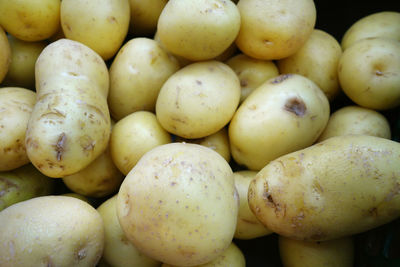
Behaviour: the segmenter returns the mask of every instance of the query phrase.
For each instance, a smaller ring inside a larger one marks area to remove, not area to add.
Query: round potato
[[[129,0],[130,8],[130,31],[136,36],[151,36],[155,34],[159,17],[165,5],[167,4],[168,0]]]
[[[129,173],[122,184],[117,199],[117,212],[120,224],[128,239],[142,252],[152,258],[171,265],[186,266],[200,265],[212,261],[222,254],[231,243],[235,232],[238,209],[238,196],[235,188],[232,171],[225,159],[213,150],[197,144],[177,143],[172,143],[159,146],[146,153]]]
[[[285,74],[269,80],[253,91],[237,110],[229,125],[229,137],[232,157],[238,164],[245,165],[248,169],[257,171],[261,169],[270,161],[280,156],[309,146],[315,142],[324,129],[328,121],[330,110],[329,103],[325,95],[314,82],[303,76],[296,74]]]
[[[216,133],[229,123],[239,103],[240,97],[240,83],[238,78],[232,69],[225,64],[217,61],[205,61],[191,64],[181,69],[175,73],[165,82],[160,91],[156,104],[156,112],[157,118],[162,126],[169,132],[182,137],[191,139],[204,137]]]
[[[242,102],[246,99],[248,95],[263,83],[269,79],[275,77],[279,75],[279,71],[277,67],[273,61],[260,60],[252,58],[244,54],[239,54],[227,60],[226,64],[232,68],[240,79],[241,91],[241,95],[240,102]]]
[[[106,0],[91,1],[69,0],[62,0],[60,12],[61,20],[61,25],[66,38],[80,42],[86,45],[95,51],[105,60],[109,59],[115,55],[120,48],[128,32],[130,17],[130,8],[128,0],[116,0],[112,1]]]
[[[393,108],[400,105],[400,41],[390,39],[376,38],[366,38],[355,43],[344,51],[340,59],[338,69],[338,75],[341,87],[346,95],[356,104],[363,107],[378,110],[384,110]]]
[[[218,0],[170,0],[165,6],[159,17],[157,29],[160,39],[165,47],[172,53],[193,61],[208,60],[212,59],[224,52],[234,41],[239,32],[240,24],[240,15],[238,9],[234,3],[230,1]]]
[[[5,171],[12,170],[28,163],[29,163],[29,159],[27,155],[25,143],[26,129],[36,101],[36,93],[28,89],[16,87],[5,87],[0,89],[0,171]]]
[[[341,47],[337,40],[331,35],[323,31],[315,29],[310,36],[304,45],[294,54],[277,62],[280,74],[296,73],[304,76],[315,82],[328,98],[331,102],[336,97],[340,90],[337,71],[338,65],[342,52]]]
[[[102,260],[110,264],[110,266],[117,267],[160,267],[160,262],[150,258],[140,252],[136,248],[126,237],[119,223],[116,210],[117,196],[114,196],[102,203],[97,209],[102,218],[104,223],[105,239],[104,250]]]
[[[295,53],[307,40],[311,34],[314,28],[316,20],[316,10],[314,1],[310,0],[290,0],[286,1],[274,0],[240,0],[237,5],[241,16],[241,22],[240,31],[236,40],[237,47],[245,54],[256,59],[272,60],[281,59],[289,56]]]
[[[179,65],[175,59],[167,54],[154,40],[146,38],[135,38],[128,41],[119,51],[110,68],[110,91],[108,101],[112,117],[118,120],[136,111],[143,110],[154,111],[157,97],[162,86],[169,77],[179,69]]]
[[[7,38],[7,36],[2,27],[0,25],[0,83],[2,82],[7,73],[8,72],[11,60],[11,50],[9,42]]]
[[[378,37],[396,39],[394,40],[400,41],[400,12],[390,11],[383,11],[381,12],[373,13],[358,20],[352,25],[348,28],[343,37],[341,43],[342,49],[344,50],[354,43],[365,38]]]
[[[85,202],[76,198],[61,196],[46,196],[35,198],[15,204],[0,212],[0,241],[0,260],[2,267],[49,266],[95,266],[100,259],[103,251],[104,241],[104,232],[102,219],[98,212],[91,206]]]
[[[387,223],[400,217],[400,143],[379,137],[362,135],[347,135],[333,137],[309,147],[283,156],[271,162],[260,171],[250,185],[248,196],[250,208],[261,222],[277,234],[298,240],[313,241],[331,240],[360,233]]]
[[[353,134],[360,135],[370,135],[384,138],[391,139],[390,125],[386,117],[377,111],[356,106],[346,106],[335,111],[330,117],[327,125],[318,140],[319,142],[334,136]]]

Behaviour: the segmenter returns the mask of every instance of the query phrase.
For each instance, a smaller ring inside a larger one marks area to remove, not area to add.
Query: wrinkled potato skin
[[[165,5],[167,4],[168,0],[129,0],[130,8],[130,29],[135,36],[149,36],[154,35],[157,27],[158,19]]]
[[[346,49],[354,43],[360,40],[367,38],[375,37],[388,38],[394,39],[400,42],[400,12],[388,11],[384,11],[382,12],[374,13],[367,16],[361,18],[348,28],[343,37],[341,41],[342,50]]]
[[[47,266],[58,266],[63,267],[74,266],[83,267],[96,265],[102,255],[104,243],[104,234],[103,223],[101,217],[95,209],[84,201],[75,198],[63,196],[45,196],[35,198],[12,205],[0,213],[0,224],[2,228],[0,232],[0,261],[4,267]]]
[[[25,88],[13,87],[0,88],[0,165],[0,171],[5,171],[12,170],[30,162],[26,152],[26,148],[24,143],[27,125],[35,104],[36,102],[36,93]]]
[[[280,256],[284,267],[354,267],[354,248],[353,239],[350,237],[346,237],[327,241],[317,242],[309,242],[290,239],[280,235],[278,240]]]
[[[360,233],[392,221],[400,216],[400,169],[400,144],[396,142],[379,137],[358,135],[343,136],[333,137],[305,149],[294,152],[281,157],[271,162],[258,173],[249,187],[249,206],[259,220],[274,232],[292,239],[310,241],[319,241],[335,239]]]
[[[327,125],[318,140],[319,142],[327,139],[331,137],[350,134],[365,135],[370,135],[384,138],[391,139],[390,125],[386,117],[377,111],[357,106],[346,106],[335,111],[330,117]]]
[[[11,57],[11,49],[7,36],[4,31],[2,27],[0,25],[0,83],[2,82],[8,71],[10,65]]]
[[[88,47],[75,41],[64,39],[60,39],[46,47],[37,60],[35,69],[37,97],[37,101],[29,119],[25,142],[28,158],[41,172],[48,176],[58,178],[78,172],[87,166],[105,151],[108,144],[111,128],[111,121],[107,104],[107,99],[109,80],[107,67],[101,57]]]

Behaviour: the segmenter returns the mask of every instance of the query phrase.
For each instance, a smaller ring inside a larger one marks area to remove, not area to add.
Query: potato
[[[180,68],[176,60],[167,54],[154,40],[146,38],[135,38],[130,40],[120,49],[111,66],[110,71],[110,93],[108,99],[110,110],[112,117],[118,120],[136,111],[145,110],[154,112],[157,97],[162,86],[169,77]]]
[[[304,149],[283,156],[271,162],[260,171],[249,187],[249,206],[259,220],[270,229],[280,235],[297,240],[318,241],[335,239],[360,233],[390,222],[400,216],[400,143],[375,136],[357,135],[348,135],[333,137]]]
[[[154,35],[157,27],[158,19],[162,11],[168,0],[129,0],[130,8],[130,31],[136,36],[149,36]]]
[[[338,63],[342,53],[341,47],[337,40],[330,34],[321,30],[315,29],[310,36],[304,45],[294,54],[277,62],[278,67],[281,74],[293,73],[300,74],[310,79],[315,82],[331,101],[337,96],[340,90],[337,71]]]
[[[39,55],[44,48],[48,44],[44,41],[32,42],[21,41],[10,35],[8,37],[11,49],[11,63],[7,74],[4,82],[9,86],[15,86],[22,87],[34,90],[35,88],[35,63]]]
[[[154,148],[146,153],[129,173],[122,184],[117,199],[117,214],[122,228],[128,239],[141,251],[146,255],[157,260],[171,265],[186,266],[200,265],[212,261],[222,254],[231,243],[235,232],[238,210],[238,196],[235,188],[232,171],[228,163],[216,152],[211,149],[195,144],[171,143]]]
[[[193,139],[208,136],[217,132],[229,123],[239,103],[240,97],[240,84],[238,78],[232,69],[225,64],[217,61],[205,61],[191,64],[181,69],[172,75],[164,84],[161,89],[156,102],[156,112],[157,118],[162,126],[169,132],[181,137]]]
[[[239,195],[240,203],[237,224],[236,229],[234,237],[237,239],[251,239],[267,235],[273,233],[268,229],[258,220],[250,209],[248,202],[248,190],[250,182],[255,178],[257,172],[253,171],[245,171],[238,171],[233,173],[235,181],[235,185]]]
[[[12,170],[29,163],[29,159],[26,152],[25,141],[24,143],[27,125],[36,101],[36,93],[25,88],[13,87],[0,88],[0,165],[0,171],[5,171]]]
[[[164,46],[172,53],[193,61],[208,60],[212,59],[219,55],[233,43],[239,31],[240,25],[240,15],[238,9],[235,4],[230,1],[218,0],[170,0],[165,6],[160,15],[157,26],[159,37]]]
[[[76,198],[61,196],[45,196],[35,198],[15,204],[0,212],[0,241],[0,261],[4,267],[47,266],[95,266],[102,254],[104,243],[104,236],[103,223],[100,215],[95,209],[85,202]]]
[[[116,208],[117,197],[113,196],[101,204],[97,209],[104,222],[105,238],[104,250],[102,260],[114,267],[156,267],[161,266],[159,262],[146,256],[136,249],[134,245],[130,242],[129,242],[120,226],[117,215]]]
[[[237,110],[229,125],[229,138],[232,156],[235,161],[241,165],[245,165],[248,169],[257,171],[261,169],[270,161],[280,156],[309,146],[315,142],[324,129],[328,121],[330,112],[329,103],[325,95],[314,82],[303,76],[295,74],[285,74],[268,80],[250,94]]]
[[[108,93],[109,79],[107,67],[101,57],[88,47],[76,41],[61,39],[47,46],[40,55],[36,63],[35,72],[36,80],[37,100],[28,123],[25,142],[28,158],[41,172],[50,177],[61,177],[75,173],[83,169],[104,152],[108,144],[111,129],[109,112],[106,99]]]
[[[241,16],[241,22],[240,31],[236,40],[237,47],[245,54],[256,59],[272,60],[281,59],[289,56],[295,53],[307,40],[311,34],[315,25],[316,19],[316,10],[314,1],[310,0],[289,0],[285,1],[275,0],[240,0],[237,5]]]
[[[394,40],[400,41],[400,12],[390,11],[383,11],[381,12],[377,12],[361,18],[348,28],[343,37],[341,41],[341,45],[343,50],[347,49],[351,45],[356,42],[363,39],[373,37],[378,37],[396,39]]]
[[[336,266],[345,267],[354,267],[354,248],[353,239],[350,237],[346,237],[338,239],[319,242],[311,242],[295,240],[281,236],[279,236],[279,250],[281,259],[284,267],[338,267]]]
[[[97,52],[104,60],[108,60],[116,54],[123,42],[128,32],[130,17],[130,8],[128,0],[117,0],[113,1],[105,0],[90,1],[70,0],[62,0],[61,5],[60,12],[62,28],[66,38],[81,42]]]
[[[264,82],[271,78],[278,76],[279,72],[277,67],[273,61],[260,60],[249,57],[244,54],[239,54],[227,60],[226,64],[232,68],[240,79],[241,91],[241,95],[240,102],[243,102],[247,97],[247,96]]]
[[[11,50],[9,42],[5,33],[3,29],[0,24],[0,83],[2,82],[7,73],[8,72],[11,60]]]
[[[378,110],[384,110],[400,106],[400,41],[390,39],[376,38],[367,38],[359,41],[345,50],[339,61],[338,74],[340,84],[345,94],[355,103],[363,107]]]
[[[60,21],[60,7],[61,1],[57,0],[43,0],[39,1],[25,0],[12,1],[6,0],[0,0],[0,25],[10,34],[21,40],[28,41],[39,41],[47,39],[57,31]]]
[[[322,141],[331,137],[350,134],[365,135],[370,135],[384,138],[391,139],[390,125],[385,116],[378,112],[373,110],[356,106],[345,106],[335,111],[330,117],[327,125],[317,141]]]
[[[110,143],[110,150],[112,159],[116,166],[124,175],[128,174],[142,156],[151,149],[160,145],[166,144],[171,142],[171,137],[169,133],[163,129],[157,120],[155,114],[147,111],[137,111],[127,116],[116,123],[111,134]]]

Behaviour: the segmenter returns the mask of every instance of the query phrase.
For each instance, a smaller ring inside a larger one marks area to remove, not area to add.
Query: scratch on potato
[[[55,146],[56,155],[57,159],[57,161],[61,161],[62,160],[62,156],[64,152],[64,148],[66,143],[67,138],[65,133],[63,132],[59,137]]]

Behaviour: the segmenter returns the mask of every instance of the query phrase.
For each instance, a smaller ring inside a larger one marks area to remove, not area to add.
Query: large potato
[[[16,87],[5,87],[0,89],[0,171],[6,171],[14,169],[26,164],[30,162],[26,152],[25,141],[24,143],[27,125],[35,104],[36,102],[36,93],[28,89]]]
[[[51,177],[61,177],[72,174],[81,170],[87,166],[105,151],[108,144],[111,128],[111,122],[107,104],[107,99],[109,80],[107,67],[101,57],[88,47],[76,41],[61,39],[47,46],[42,52],[37,60],[35,69],[36,80],[37,100],[28,123],[25,142],[28,158],[44,174]]]
[[[280,59],[291,55],[297,51],[306,41],[312,32],[316,21],[316,10],[314,1],[310,0],[240,0],[237,5],[241,16],[241,23],[239,35],[236,40],[236,44],[243,53],[254,58],[268,60]]]
[[[170,0],[165,6],[158,20],[157,32],[162,43],[172,53],[194,61],[213,59],[227,49],[234,41],[239,31],[240,25],[240,15],[238,9],[234,3],[230,1],[218,0]]]
[[[9,42],[6,34],[0,24],[0,83],[2,82],[8,71],[10,65],[11,59],[11,50]]]
[[[0,212],[0,262],[2,267],[50,266],[58,266],[63,267],[76,266],[87,267],[96,265],[102,255],[104,244],[104,232],[102,218],[96,210],[84,201],[75,198],[62,196],[45,196],[35,198],[15,204]]]
[[[61,3],[60,13],[61,17],[61,25],[66,38],[78,41],[86,45],[95,51],[105,60],[109,59],[116,54],[123,42],[128,32],[130,17],[130,8],[128,0],[116,0],[112,1],[106,0],[89,1],[71,0],[63,0]]]
[[[378,137],[362,135],[348,135],[333,137],[305,149],[294,152],[281,157],[271,162],[260,171],[250,185],[248,198],[250,207],[258,219],[270,229],[280,235],[299,240],[312,241],[330,240],[363,232],[387,223],[400,216],[400,143]]]
[[[191,64],[181,69],[175,73],[165,82],[160,91],[156,104],[156,112],[157,118],[162,126],[169,132],[185,138],[201,138],[216,133],[229,123],[239,103],[240,97],[240,86],[239,79],[231,68],[225,64],[217,61],[205,61]]]
[[[222,254],[231,243],[235,231],[238,209],[238,196],[235,188],[232,171],[228,163],[216,152],[208,148],[195,144],[172,143],[159,146],[146,153],[129,173],[122,184],[117,199],[117,212],[120,224],[128,239],[143,253],[155,259],[168,264],[182,266],[190,266],[203,264],[212,261]]]
[[[159,17],[165,5],[167,4],[168,0],[129,0],[130,8],[130,31],[136,36],[150,36],[155,34]]]
[[[306,147],[315,142],[324,129],[328,121],[330,112],[329,103],[325,95],[314,82],[303,76],[295,74],[286,74],[268,80],[250,94],[237,110],[229,125],[229,137],[232,157],[238,163],[245,166],[251,170],[260,170],[270,161],[280,156]]]

